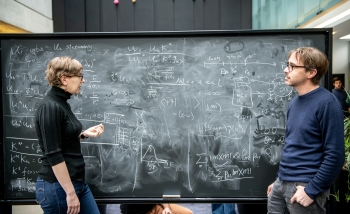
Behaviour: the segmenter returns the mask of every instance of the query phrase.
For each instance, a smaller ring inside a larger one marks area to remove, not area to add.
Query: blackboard
[[[314,46],[323,51],[330,57],[331,29],[296,30],[164,32],[47,34],[1,35],[2,121],[3,128],[2,145],[2,166],[3,178],[2,199],[9,200],[34,198],[36,174],[40,167],[41,152],[37,142],[33,116],[37,105],[50,89],[44,77],[46,65],[53,57],[67,55],[80,61],[84,67],[85,82],[80,93],[69,100],[72,110],[85,128],[101,123],[105,125],[105,132],[101,137],[82,141],[82,151],[86,165],[86,179],[96,199],[161,198],[165,195],[177,195],[184,199],[218,198],[235,199],[266,198],[266,188],[275,178],[284,141],[286,110],[289,102],[296,93],[291,87],[285,85],[283,71],[289,50],[302,46]],[[327,87],[329,78],[327,74],[321,84]]]

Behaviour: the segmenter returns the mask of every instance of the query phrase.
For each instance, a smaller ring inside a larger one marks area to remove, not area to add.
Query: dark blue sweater
[[[344,136],[343,113],[340,104],[335,96],[324,88],[320,87],[304,95],[294,97],[290,103],[287,113],[287,120],[285,140],[285,144],[282,153],[278,175],[281,180],[291,182],[303,182],[308,183],[304,190],[312,200],[319,194],[328,190],[338,175],[344,163]]]
[[[342,109],[345,111],[348,111],[348,105],[346,103],[347,93],[343,90],[338,90],[334,88],[333,90],[332,88],[332,92],[337,98],[341,104],[342,105]]]

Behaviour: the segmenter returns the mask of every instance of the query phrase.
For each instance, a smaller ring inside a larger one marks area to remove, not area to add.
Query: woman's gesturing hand
[[[83,132],[84,136],[87,137],[97,137],[101,135],[104,131],[104,127],[102,123],[101,124],[91,127]]]

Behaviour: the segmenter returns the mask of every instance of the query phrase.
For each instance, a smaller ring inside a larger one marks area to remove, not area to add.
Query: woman
[[[42,158],[42,167],[38,173],[38,178],[36,184],[36,199],[45,213],[67,213],[71,214],[84,213],[99,213],[97,205],[87,184],[84,180],[85,176],[85,165],[80,145],[80,140],[86,138],[93,137],[97,137],[102,134],[105,127],[101,124],[82,131],[82,125],[73,113],[67,100],[74,94],[78,94],[82,85],[85,81],[82,73],[83,67],[78,61],[66,56],[64,57],[56,57],[49,62],[46,72],[46,79],[52,88],[43,99],[37,108],[35,116],[35,122],[36,130],[40,146],[43,154]]]
[[[190,210],[182,206],[175,204],[121,204],[120,206],[121,214],[192,214],[194,213]]]

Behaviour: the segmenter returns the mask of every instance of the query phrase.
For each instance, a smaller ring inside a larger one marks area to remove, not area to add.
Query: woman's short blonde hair
[[[60,57],[56,57],[51,60],[48,64],[46,71],[46,78],[50,86],[61,86],[62,84],[60,78],[63,76],[71,76],[80,75],[80,74],[83,69],[83,68],[80,62],[68,56],[64,56]]]

